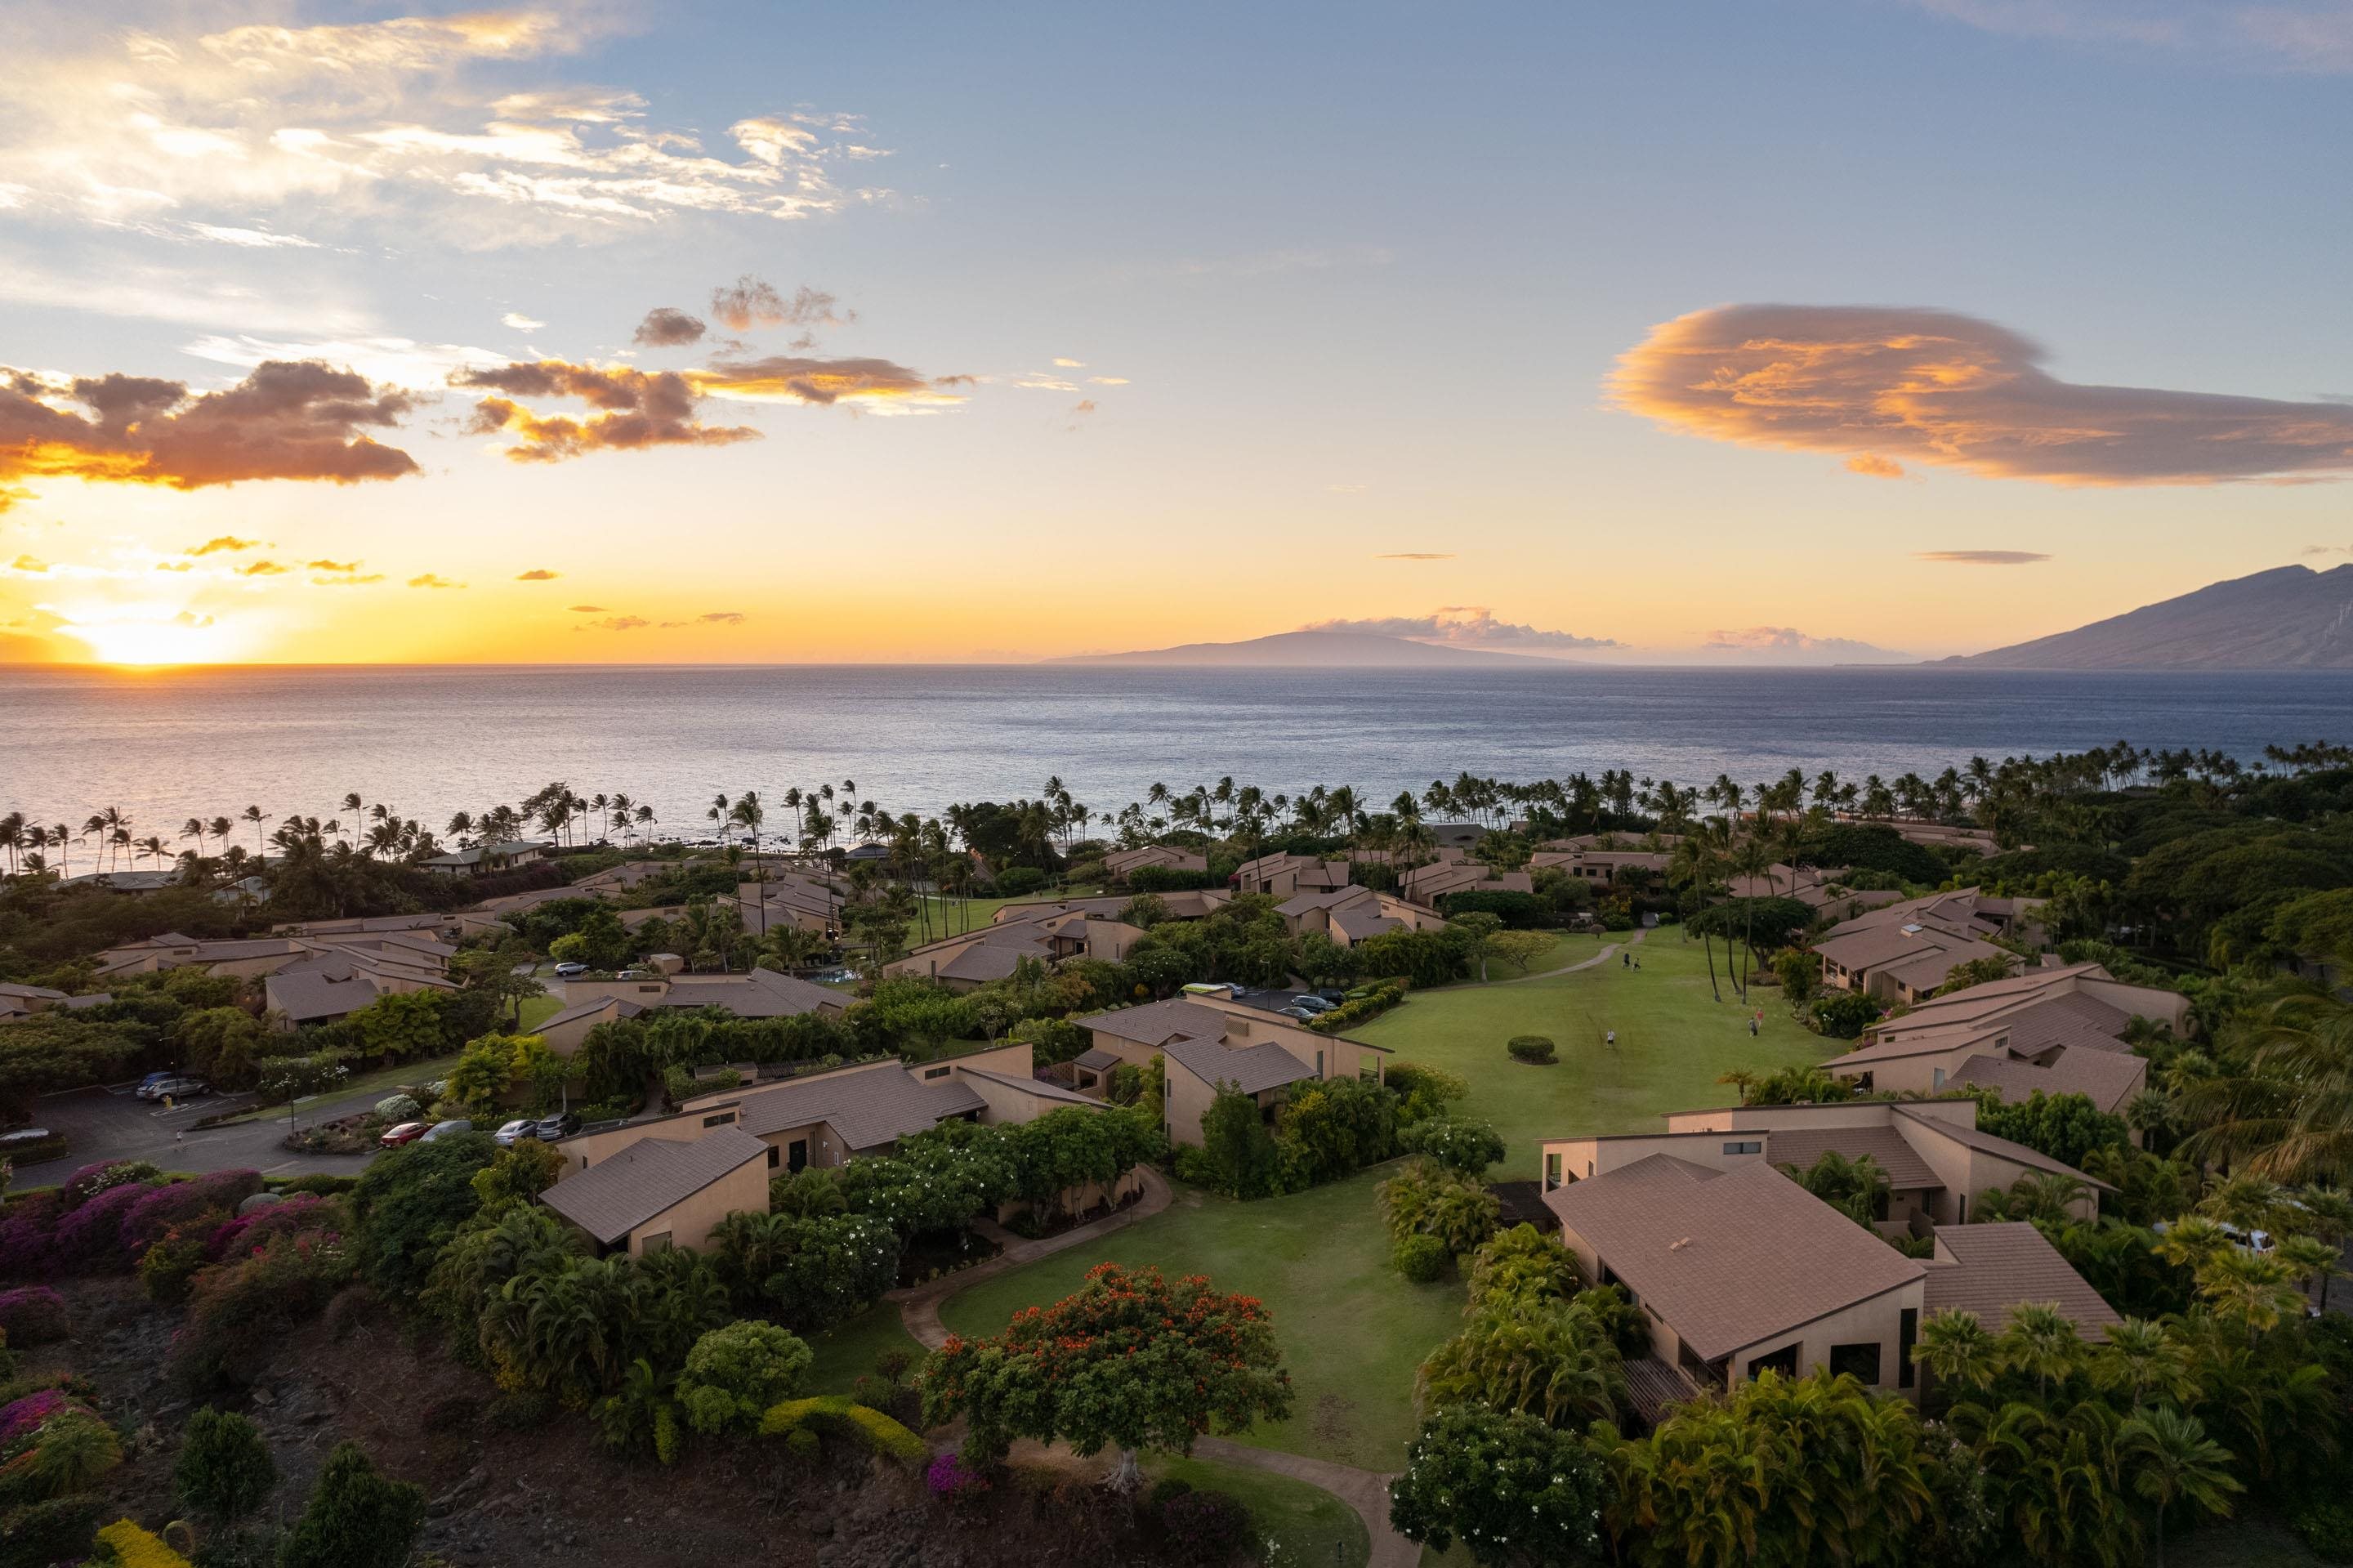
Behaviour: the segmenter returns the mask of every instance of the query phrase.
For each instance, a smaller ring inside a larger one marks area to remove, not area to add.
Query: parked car
[[[1279,1016],[1285,1016],[1303,1022],[1311,1021],[1319,1015],[1316,1012],[1294,1004],[1291,1006],[1274,1010]]]
[[[448,1135],[473,1131],[473,1122],[468,1118],[454,1118],[436,1123],[420,1137],[419,1141],[432,1141]]]
[[[554,972],[557,978],[574,978],[588,973],[589,965],[575,961],[565,961],[555,965]]]
[[[136,1092],[139,1098],[151,1101],[170,1097],[185,1099],[209,1095],[213,1089],[207,1080],[192,1075],[173,1075],[142,1083]]]
[[[1305,1009],[1313,1016],[1335,1010],[1335,1004],[1319,995],[1303,994],[1293,997],[1292,1001],[1293,1008]]]
[[[384,1148],[395,1148],[422,1139],[430,1129],[431,1125],[421,1121],[410,1121],[398,1124],[385,1130],[379,1138],[379,1145]]]
[[[148,1086],[170,1078],[182,1075],[179,1070],[174,1069],[151,1072],[145,1075],[137,1087],[143,1089]]]
[[[535,1123],[530,1135],[543,1140],[552,1140],[568,1136],[578,1131],[583,1122],[579,1114],[566,1111],[545,1118]]]
[[[14,1150],[45,1142],[52,1137],[50,1129],[40,1127],[26,1127],[0,1133],[0,1156],[5,1156]]]
[[[493,1134],[494,1141],[501,1147],[510,1146],[522,1139],[538,1137],[536,1121],[530,1118],[516,1118],[503,1125]]]
[[[617,971],[616,980],[643,980],[654,978],[653,971],[639,968],[632,968]]]

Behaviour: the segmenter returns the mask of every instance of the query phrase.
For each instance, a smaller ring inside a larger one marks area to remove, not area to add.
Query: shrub
[[[1556,1059],[1555,1042],[1548,1037],[1530,1034],[1512,1037],[1507,1043],[1507,1052],[1514,1060],[1529,1065],[1552,1065]]]
[[[8,1452],[54,1417],[78,1407],[67,1391],[55,1387],[44,1387],[17,1398],[0,1408],[0,1452]]]
[[[164,1307],[185,1304],[194,1276],[208,1263],[205,1233],[187,1234],[176,1229],[150,1246],[141,1257],[137,1269],[142,1287],[151,1300]]]
[[[703,1333],[688,1353],[677,1387],[677,1396],[691,1429],[706,1435],[755,1431],[765,1412],[797,1393],[815,1357],[807,1345],[789,1331],[769,1323],[745,1319]]]
[[[910,1466],[924,1462],[930,1451],[922,1437],[888,1415],[839,1395],[811,1397],[787,1401],[770,1408],[762,1418],[760,1431],[763,1436],[790,1437],[798,1432],[820,1428],[851,1435],[877,1454]]]
[[[422,1115],[422,1107],[416,1098],[406,1094],[396,1094],[376,1102],[374,1107],[374,1115],[388,1122],[396,1123],[417,1119]]]
[[[1810,1004],[1809,1024],[1816,1032],[1831,1038],[1857,1038],[1866,1026],[1877,1020],[1881,1011],[1879,1006],[1868,994],[1853,991],[1832,991],[1817,996]]]
[[[320,1173],[312,1173],[272,1183],[276,1190],[285,1194],[337,1195],[351,1192],[357,1184],[358,1177]]]
[[[951,1450],[935,1456],[926,1470],[926,1484],[931,1495],[953,1507],[968,1505],[991,1490],[991,1484],[986,1476],[966,1466],[957,1452]]]
[[[134,1258],[174,1229],[212,1210],[231,1215],[243,1200],[263,1190],[261,1174],[249,1169],[216,1171],[186,1181],[174,1182],[147,1190],[124,1215],[120,1228],[123,1247]]]
[[[122,1220],[149,1190],[137,1184],[108,1187],[69,1211],[58,1221],[53,1236],[52,1265],[59,1269],[90,1272],[110,1271],[129,1266],[121,1231]]]
[[[1043,887],[1047,881],[1047,874],[1039,868],[1029,866],[1010,866],[998,871],[994,877],[995,891],[1001,896],[1013,897],[1035,892]]]
[[[1500,1224],[1501,1202],[1475,1180],[1448,1171],[1421,1158],[1377,1190],[1392,1240],[1398,1241],[1414,1234],[1432,1235],[1443,1243],[1451,1254],[1470,1253],[1493,1235]]]
[[[2295,1514],[2291,1521],[2295,1531],[2315,1556],[2333,1564],[2353,1562],[2353,1504],[2331,1500],[2312,1503]]]
[[[50,1269],[54,1255],[54,1230],[62,1210],[62,1197],[54,1191],[29,1194],[10,1204],[0,1223],[0,1278],[46,1275]]]
[[[155,1535],[125,1518],[97,1531],[99,1541],[111,1552],[115,1568],[189,1568],[188,1559]]]
[[[0,1568],[45,1568],[52,1563],[79,1559],[89,1551],[102,1507],[100,1498],[71,1495],[0,1512]]]
[[[1492,1124],[1483,1121],[1460,1120],[1441,1116],[1426,1118],[1407,1128],[1399,1141],[1406,1150],[1424,1154],[1444,1168],[1475,1177],[1505,1160],[1507,1148]]]
[[[274,1237],[250,1255],[203,1272],[195,1281],[185,1324],[172,1344],[173,1370],[185,1386],[197,1393],[249,1383],[265,1367],[289,1329],[317,1312],[354,1274],[350,1255],[340,1237],[325,1231]]]
[[[112,1427],[86,1407],[69,1401],[38,1425],[30,1446],[0,1468],[0,1483],[5,1484],[13,1499],[46,1499],[90,1490],[122,1460],[121,1442]]]
[[[343,1210],[325,1199],[303,1193],[251,1213],[225,1220],[213,1229],[206,1242],[206,1259],[216,1262],[253,1252],[272,1236],[319,1229],[340,1230],[343,1222]]]
[[[1147,1504],[1155,1517],[1172,1499],[1190,1493],[1194,1489],[1190,1483],[1181,1478],[1171,1477],[1155,1483],[1148,1494]]]
[[[149,1182],[161,1180],[162,1171],[151,1162],[141,1160],[98,1162],[79,1168],[66,1178],[59,1187],[64,1206],[69,1209],[77,1208],[103,1191],[126,1184]]]
[[[175,1495],[185,1507],[222,1520],[233,1520],[253,1512],[266,1501],[277,1479],[277,1470],[259,1427],[245,1416],[207,1406],[199,1409],[189,1418],[173,1475]]]
[[[1444,1244],[1434,1235],[1412,1234],[1398,1242],[1394,1250],[1394,1261],[1398,1270],[1409,1281],[1419,1284],[1433,1283],[1442,1276],[1451,1258]]]
[[[1160,1510],[1161,1522],[1171,1547],[1187,1560],[1202,1564],[1224,1564],[1235,1559],[1253,1540],[1252,1520],[1248,1509],[1229,1494],[1211,1489],[1196,1489],[1169,1499]]]
[[[0,1293],[0,1336],[12,1347],[21,1350],[64,1340],[69,1332],[66,1304],[56,1290],[44,1286],[29,1286]]]
[[[357,1445],[347,1441],[339,1445],[329,1457],[304,1512],[280,1543],[279,1568],[399,1568],[406,1560],[425,1518],[426,1498],[421,1487],[382,1478]]]

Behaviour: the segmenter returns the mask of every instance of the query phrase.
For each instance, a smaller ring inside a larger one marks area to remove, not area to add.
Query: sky
[[[2353,138],[2353,7],[2342,0],[1823,0],[1661,6],[564,5],[514,8],[16,0],[0,80],[0,662],[729,662],[1015,661],[1340,626],[1558,657],[1628,662],[1828,662],[1968,653],[2055,631],[2238,575],[2353,556],[2352,201],[2332,170]]]

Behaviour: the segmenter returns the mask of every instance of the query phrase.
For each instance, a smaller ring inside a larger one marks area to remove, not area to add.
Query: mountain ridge
[[[1963,668],[2170,671],[2353,668],[2353,562],[2324,571],[2295,564],[2223,581],[2068,630],[1972,655],[1955,656],[1936,662],[1939,666]]]
[[[1039,662],[1059,665],[1087,664],[1119,667],[1146,666],[1434,669],[1587,667],[1573,661],[1484,650],[1463,649],[1373,633],[1297,630],[1229,642],[1196,642],[1160,649],[1056,657]]]

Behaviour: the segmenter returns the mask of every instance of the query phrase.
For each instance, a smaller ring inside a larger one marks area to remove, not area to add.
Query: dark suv
[[[543,1119],[535,1123],[525,1136],[543,1140],[552,1140],[568,1136],[578,1131],[583,1121],[578,1114],[567,1111]]]

